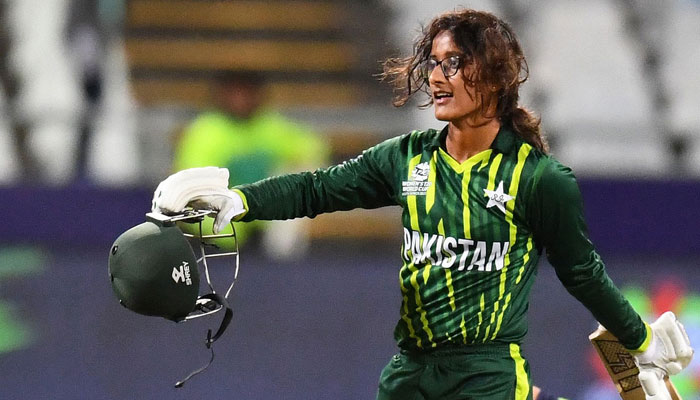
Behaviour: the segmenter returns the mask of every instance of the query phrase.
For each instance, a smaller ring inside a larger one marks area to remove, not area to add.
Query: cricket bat
[[[620,395],[623,400],[645,400],[646,398],[638,377],[639,371],[632,356],[617,339],[613,334],[609,332],[601,326],[597,330],[590,334],[589,338],[603,363]],[[664,380],[667,388],[671,396],[672,400],[682,400],[675,387],[667,376]]]

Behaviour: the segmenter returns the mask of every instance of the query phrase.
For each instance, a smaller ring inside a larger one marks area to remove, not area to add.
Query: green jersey
[[[521,343],[527,331],[526,317],[529,293],[535,278],[539,256],[544,251],[566,289],[589,309],[593,315],[629,348],[639,348],[646,336],[645,325],[609,278],[603,264],[587,235],[579,189],[571,170],[524,141],[509,129],[502,127],[490,148],[460,163],[445,151],[446,130],[415,131],[383,142],[354,159],[328,169],[271,178],[252,184],[237,187],[244,196],[248,211],[242,220],[295,218],[340,210],[398,205],[402,207],[403,239],[399,284],[403,300],[394,336],[401,348],[411,350],[490,342]]]

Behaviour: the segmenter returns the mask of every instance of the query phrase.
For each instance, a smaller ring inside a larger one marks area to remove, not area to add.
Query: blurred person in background
[[[136,130],[135,104],[128,89],[128,75],[122,42],[123,1],[119,0],[9,0],[0,3],[0,114],[0,147],[5,155],[0,162],[0,183],[30,182],[51,185],[66,185],[84,177],[95,183],[119,186],[136,183],[140,177]]]
[[[153,211],[177,214],[187,205],[220,211],[213,225],[217,232],[233,220],[281,220],[356,208],[375,208],[392,205],[401,205],[404,231],[399,280],[402,303],[394,335],[400,350],[380,374],[377,400],[432,399],[533,399],[534,393],[528,363],[519,348],[527,332],[528,300],[540,256],[544,252],[564,287],[633,353],[648,394],[664,374],[675,373],[689,364],[693,354],[684,329],[671,312],[647,325],[607,275],[605,266],[588,237],[580,191],[572,170],[550,156],[536,116],[518,105],[520,85],[528,78],[527,64],[519,43],[510,26],[492,14],[463,8],[434,18],[415,42],[412,56],[386,60],[384,77],[395,86],[395,106],[403,106],[415,93],[426,92],[437,119],[447,123],[442,130],[418,130],[385,141],[342,164],[317,171],[279,176],[229,188],[218,167],[194,168],[181,171],[165,179],[154,192]]]
[[[304,126],[285,117],[279,112],[265,106],[265,95],[264,91],[266,80],[262,73],[251,71],[223,71],[216,76],[212,94],[212,108],[202,112],[185,127],[178,140],[175,151],[173,166],[174,171],[195,167],[217,166],[229,169],[229,185],[251,183],[269,176],[301,171],[328,163],[330,151],[328,146],[319,135]],[[237,233],[242,240],[257,232],[263,233],[263,248],[274,258],[290,258],[302,255],[308,245],[308,221],[299,219],[289,224],[254,222],[237,225]]]
[[[7,107],[4,113],[9,122],[2,125],[2,145],[12,143],[12,148],[2,149],[9,156],[4,160],[11,160],[16,153],[19,166],[14,177],[1,177],[5,180],[22,179],[26,181],[38,181],[49,184],[64,184],[73,179],[76,171],[77,143],[79,139],[79,127],[85,106],[78,74],[69,53],[67,35],[71,4],[70,0],[58,0],[46,2],[39,0],[11,0],[0,4],[3,32],[0,59],[0,81],[7,97]],[[8,168],[2,168],[2,175],[8,174]]]

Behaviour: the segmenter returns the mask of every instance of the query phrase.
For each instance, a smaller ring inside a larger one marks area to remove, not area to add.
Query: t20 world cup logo
[[[422,182],[427,180],[429,175],[430,167],[428,163],[426,161],[415,166],[412,172],[412,179],[415,181]]]

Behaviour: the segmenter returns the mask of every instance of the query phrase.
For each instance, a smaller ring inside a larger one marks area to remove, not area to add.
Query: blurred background
[[[397,208],[323,215],[311,220],[245,227],[240,279],[233,296],[233,325],[216,346],[217,358],[209,371],[177,391],[171,385],[208,360],[203,337],[218,321],[179,324],[129,313],[118,305],[107,279],[107,251],[118,234],[144,220],[156,184],[176,169],[211,164],[272,174],[338,163],[385,139],[415,129],[442,128],[430,110],[419,110],[420,99],[400,110],[390,106],[391,89],[377,80],[383,58],[408,54],[421,25],[440,12],[462,6],[492,11],[513,25],[529,57],[530,79],[522,88],[522,103],[540,114],[554,155],[577,172],[583,194],[591,236],[606,262],[610,275],[649,321],[670,308],[683,320],[696,347],[700,345],[700,207],[700,4],[699,0],[548,0],[434,1],[366,0],[350,2],[327,0],[0,0],[0,204],[5,211],[0,236],[0,398],[65,399],[202,398],[278,399],[374,399],[379,372],[396,351],[392,333],[400,303],[397,278],[401,239]],[[576,399],[612,399],[617,397],[586,339],[597,325],[587,311],[564,291],[547,262],[542,262],[531,300],[530,334],[524,346],[535,383],[558,395]],[[686,399],[700,399],[700,363],[697,359],[675,382]]]

